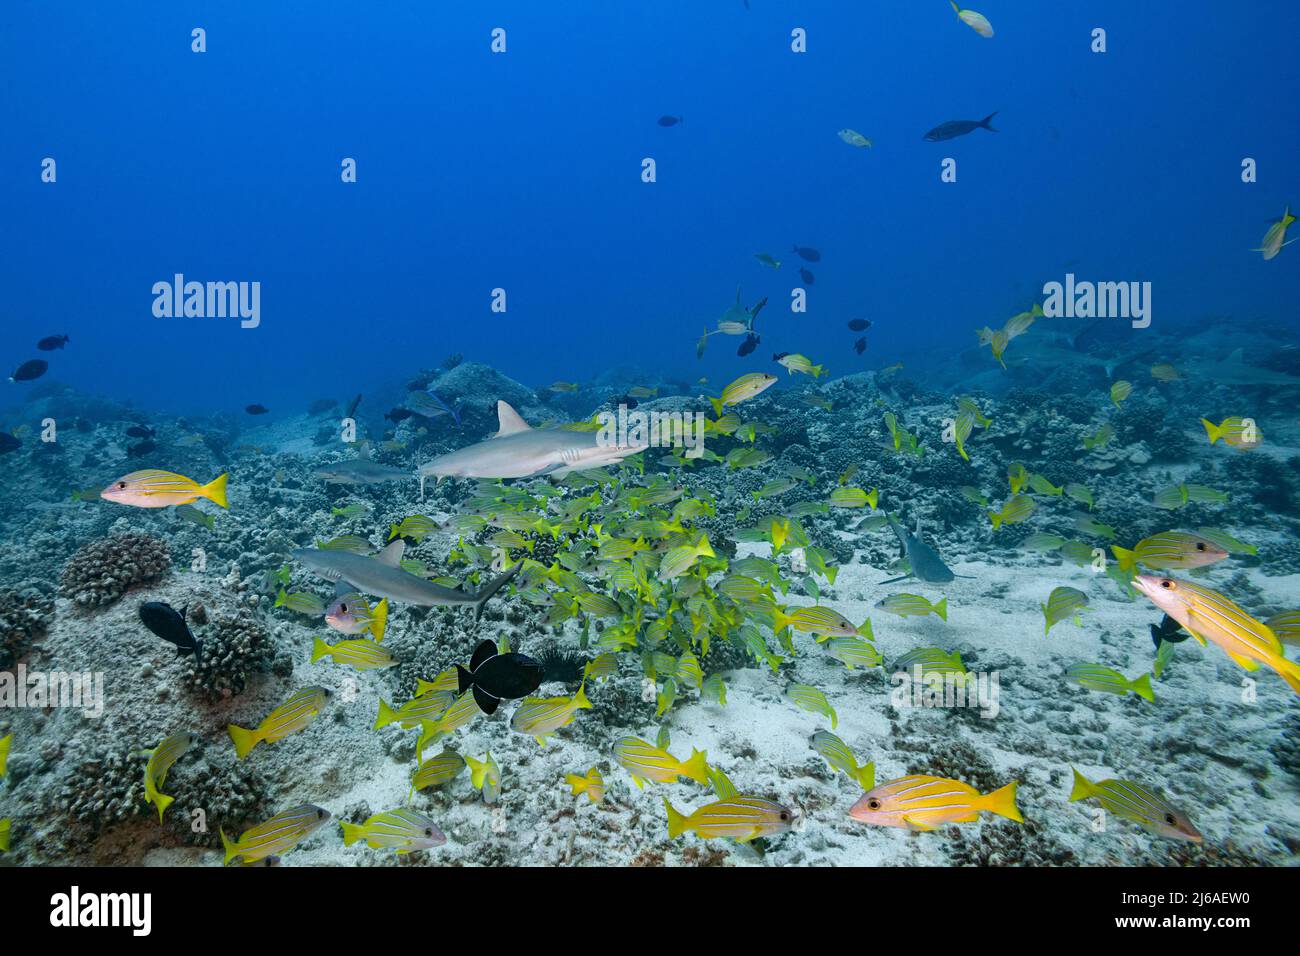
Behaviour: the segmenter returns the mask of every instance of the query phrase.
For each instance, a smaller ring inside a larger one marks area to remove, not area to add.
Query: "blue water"
[[[982,40],[942,2],[858,3],[495,3],[479,12],[423,2],[363,4],[61,4],[8,0],[0,11],[0,257],[5,273],[0,352],[12,367],[33,356],[36,338],[66,331],[72,343],[52,356],[49,379],[167,411],[236,410],[253,401],[295,413],[313,398],[382,389],[458,351],[532,385],[587,378],[614,364],[636,364],[649,375],[719,379],[770,364],[772,351],[799,350],[836,374],[887,365],[922,350],[971,348],[974,328],[1003,321],[1069,270],[1091,280],[1151,280],[1155,323],[1162,326],[1213,316],[1287,320],[1300,292],[1294,254],[1267,264],[1250,252],[1297,191],[1300,12],[1293,3],[1035,3],[979,0],[997,35]],[[151,286],[179,272],[194,280],[261,282],[261,327],[243,330],[232,320],[153,317]],[[744,360],[719,336],[699,362],[693,344],[733,300],[738,283],[746,306],[767,294],[759,351]],[[806,315],[789,312],[797,242],[822,251]],[[978,119],[996,110],[996,132],[929,144],[921,135],[947,119]],[[868,354],[854,356],[845,319],[871,318]],[[847,126],[874,140],[872,150],[850,148],[834,135]],[[1107,29],[1108,53],[1090,53],[1090,29]],[[958,183],[939,182],[942,158],[958,160]],[[808,53],[790,52],[791,28],[807,29]],[[1241,183],[1242,157],[1258,160],[1259,182]],[[342,158],[357,159],[358,183],[340,182]],[[191,28],[206,28],[208,52],[190,52]],[[57,184],[40,182],[42,158],[57,160]],[[489,51],[492,28],[507,30],[507,53]],[[657,183],[640,182],[642,158],[657,160]],[[489,311],[495,287],[508,293],[506,314]],[[776,273],[752,259],[762,251],[784,261]],[[663,113],[685,117],[675,128],[656,125]]]

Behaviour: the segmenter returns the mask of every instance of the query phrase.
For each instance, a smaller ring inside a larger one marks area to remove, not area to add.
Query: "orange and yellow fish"
[[[1261,663],[1276,671],[1300,695],[1300,664],[1284,657],[1281,643],[1270,627],[1250,615],[1225,596],[1205,586],[1168,577],[1138,575],[1131,584],[1203,644],[1210,640],[1223,649],[1234,662],[1247,671],[1256,671]]]
[[[1017,781],[983,796],[975,788],[959,781],[926,775],[911,775],[885,783],[864,794],[849,811],[850,817],[863,822],[881,826],[903,827],[915,830],[931,830],[943,824],[954,822],[974,822],[981,811],[997,814],[1020,823],[1024,820],[1016,804]]]
[[[228,508],[226,488],[228,475],[224,474],[205,485],[201,485],[191,479],[175,473],[159,470],[149,469],[130,473],[121,477],[100,492],[100,497],[106,500],[141,508],[161,508],[190,503],[200,498],[207,498],[223,508]]]

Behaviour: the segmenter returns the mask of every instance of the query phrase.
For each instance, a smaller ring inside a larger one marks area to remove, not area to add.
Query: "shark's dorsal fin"
[[[501,437],[531,430],[530,426],[526,423],[514,408],[506,402],[498,400],[499,429],[496,437]]]
[[[399,539],[391,543],[375,556],[375,560],[382,564],[392,567],[399,567],[405,551],[406,545],[405,540]]]

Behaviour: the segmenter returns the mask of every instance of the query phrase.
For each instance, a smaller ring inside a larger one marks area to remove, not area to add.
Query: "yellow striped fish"
[[[424,721],[433,721],[441,718],[457,698],[453,691],[440,690],[423,694],[413,699],[395,710],[388,703],[381,699],[379,703],[378,716],[373,728],[377,730],[394,723],[407,728],[414,728]]]
[[[598,768],[593,765],[584,775],[570,774],[565,774],[565,781],[570,786],[572,795],[576,796],[585,793],[592,804],[598,804],[603,801],[605,793],[605,782]]]
[[[1130,781],[1115,779],[1091,782],[1073,767],[1074,781],[1070,801],[1093,798],[1109,812],[1129,820],[1163,837],[1201,842],[1202,836],[1185,815],[1169,804],[1157,793]]]
[[[273,743],[307,726],[319,713],[332,694],[328,689],[313,686],[302,689],[264,719],[256,729],[251,730],[232,724],[227,727],[236,748],[237,757],[242,759],[260,742]]]
[[[625,736],[614,743],[614,759],[629,772],[639,789],[647,781],[665,783],[675,782],[679,776],[685,776],[703,785],[708,785],[708,769],[706,753],[695,749],[687,761],[680,761],[665,750],[637,737]]]
[[[154,804],[158,811],[160,823],[162,822],[165,811],[174,798],[160,792],[160,788],[165,784],[166,777],[172,765],[199,740],[198,736],[187,732],[183,732],[169,736],[148,752],[149,758],[144,771],[145,802]]]
[[[1300,610],[1288,610],[1275,615],[1267,619],[1265,623],[1284,644],[1300,645]],[[3,776],[3,747],[4,741],[0,741],[0,776]]]
[[[315,663],[327,656],[332,658],[335,663],[346,664],[358,671],[363,671],[393,667],[398,663],[382,646],[373,641],[365,639],[344,640],[334,645],[329,645],[319,637],[315,637],[311,662]]]
[[[724,388],[720,398],[708,398],[715,411],[715,417],[721,418],[723,407],[738,404],[754,397],[775,383],[777,379],[771,374],[754,372],[743,375]]]
[[[1287,228],[1295,222],[1297,217],[1290,213],[1289,206],[1287,206],[1281,219],[1270,226],[1259,248],[1251,251],[1261,252],[1264,260],[1269,260],[1275,257],[1283,247],[1295,241],[1286,239]]]
[[[201,485],[191,479],[172,472],[151,469],[133,472],[123,476],[101,491],[100,496],[106,500],[137,507],[150,508],[160,508],[189,503],[201,498],[207,498],[223,508],[228,508],[226,488],[228,475],[223,474],[206,485]]]
[[[287,852],[326,822],[331,817],[327,810],[311,804],[303,804],[285,811],[243,832],[237,841],[232,841],[220,830],[227,865],[238,856],[244,865]]]
[[[451,781],[463,771],[467,765],[464,757],[452,750],[444,750],[441,754],[419,763],[418,769],[413,777],[412,786],[414,790],[421,790],[433,786],[440,786]]]
[[[7,760],[13,738],[13,734],[11,733],[3,737],[0,737],[0,778],[5,777]]]
[[[364,839],[371,848],[382,848],[393,849],[398,855],[439,846],[446,842],[445,836],[438,826],[426,816],[408,807],[373,815],[360,825],[340,821],[345,847]]]
[[[8,852],[10,848],[10,838],[11,820],[8,818],[0,819],[0,852]]]
[[[1204,645],[1209,640],[1220,646],[1234,662],[1247,671],[1256,671],[1261,663],[1275,670],[1290,686],[1295,693],[1300,694],[1300,665],[1284,657],[1279,639],[1267,625],[1251,616],[1222,594],[1201,585],[1166,577],[1138,575],[1132,584]]]
[[[1175,531],[1168,531],[1143,539],[1131,550],[1112,545],[1111,549],[1122,571],[1132,571],[1138,564],[1161,570],[1202,567],[1227,558],[1229,552],[1201,535]]]
[[[702,838],[730,838],[742,843],[788,831],[792,825],[793,815],[789,809],[776,802],[762,798],[746,796],[736,796],[701,806],[688,816],[677,811],[665,796],[669,839],[675,838],[687,831],[693,831]]]
[[[953,822],[974,822],[981,811],[997,814],[1020,823],[1025,822],[1016,804],[1017,781],[983,796],[975,788],[959,781],[926,775],[912,775],[885,783],[864,794],[848,812],[851,817],[862,822],[882,826],[903,827],[915,830],[931,830],[940,825]]]
[[[544,745],[548,737],[573,721],[579,709],[590,709],[592,705],[585,694],[585,684],[581,684],[573,698],[539,698],[531,697],[524,700],[512,716],[511,727],[515,731],[529,734],[535,737],[539,745]]]
[[[840,613],[829,607],[817,605],[801,607],[787,614],[787,608],[776,608],[773,612],[773,627],[777,632],[788,626],[800,632],[817,635],[817,642],[823,642],[831,637],[855,637],[870,632],[866,623],[860,628],[854,625]]]

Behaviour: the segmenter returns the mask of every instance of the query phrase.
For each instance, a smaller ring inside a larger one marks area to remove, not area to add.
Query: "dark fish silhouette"
[[[150,440],[146,440],[127,447],[127,457],[132,458],[142,457],[157,449],[157,444]]]
[[[63,349],[65,345],[70,339],[68,335],[62,334],[63,335],[49,336],[41,339],[37,344],[38,350],[45,351],[51,351]]]
[[[40,359],[32,359],[20,365],[10,377],[10,382],[28,381],[36,379],[44,375],[48,368],[48,362]]]
[[[399,406],[392,409],[384,415],[384,418],[397,423],[412,417],[414,413],[404,407]]]
[[[804,283],[809,285],[814,284],[815,279],[813,273],[806,268],[801,267],[799,271],[801,279]]]
[[[141,621],[152,633],[177,647],[178,656],[193,653],[196,659],[195,663],[196,669],[202,667],[202,642],[191,633],[186,620],[187,607],[178,612],[168,604],[160,602],[147,602],[140,605],[138,613]]]
[[[126,435],[135,438],[150,438],[154,437],[156,433],[154,429],[143,425],[134,425],[126,428]]]
[[[872,323],[868,320],[864,319],[853,319],[846,324],[851,331],[860,332],[865,331],[870,328]]]
[[[865,352],[867,345],[865,337],[859,337],[854,343],[854,350],[859,356]]]
[[[611,398],[609,404],[614,407],[623,406],[630,410],[636,408],[639,404],[636,398],[626,394],[619,397]]]
[[[663,115],[657,121],[659,126],[667,128],[680,124],[682,121],[683,117],[679,116]]]
[[[737,355],[742,357],[751,354],[761,342],[761,337],[751,332],[740,345],[737,351]]]
[[[19,439],[7,432],[0,432],[0,454],[6,454],[15,450],[22,446]]]
[[[989,124],[993,117],[997,115],[996,111],[980,121],[972,121],[966,120],[946,122],[926,133],[924,139],[930,142],[936,142],[948,140],[968,134],[979,128],[983,128],[992,132],[998,131]]]
[[[816,262],[820,261],[820,254],[818,250],[810,247],[800,247],[795,245],[792,250],[807,262]]]
[[[269,413],[269,409],[260,404],[252,404],[245,407],[245,411],[251,415],[261,415]]]
[[[528,656],[516,653],[499,654],[495,642],[484,639],[475,650],[468,670],[457,664],[458,695],[472,688],[475,701],[483,712],[490,715],[495,711],[502,699],[518,699],[528,696],[540,686],[545,674],[545,669],[542,663]]]
[[[1159,624],[1150,624],[1149,629],[1155,648],[1158,652],[1161,641],[1169,643],[1179,643],[1186,640],[1190,635],[1186,632],[1181,630],[1181,626],[1178,621],[1166,614]]]

